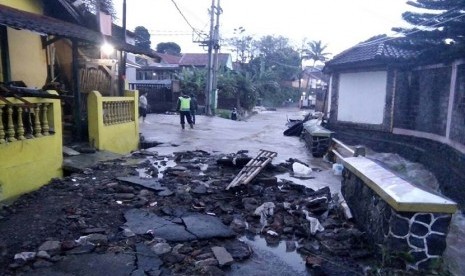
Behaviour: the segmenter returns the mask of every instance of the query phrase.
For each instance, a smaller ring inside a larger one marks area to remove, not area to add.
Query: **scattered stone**
[[[208,259],[197,261],[195,262],[195,266],[200,268],[208,266],[216,266],[218,265],[218,261],[214,258],[210,258]]]
[[[106,245],[108,242],[108,238],[106,235],[102,234],[95,233],[87,236],[87,241],[97,246]]]
[[[157,191],[162,191],[166,188],[160,184],[158,180],[152,178],[146,179],[148,178],[141,178],[137,176],[132,176],[128,177],[118,177],[117,179],[124,182],[135,185],[140,186],[141,186],[150,190]]]
[[[15,254],[14,259],[15,263],[19,264],[21,265],[33,260],[36,258],[36,252],[20,252],[22,253]]]
[[[223,247],[212,247],[211,249],[220,267],[224,266],[228,266],[232,264],[234,261],[234,260],[230,253]]]
[[[236,218],[234,218],[230,225],[231,229],[235,232],[238,233],[242,233],[246,230],[247,224],[246,222],[240,219]]]
[[[119,193],[115,194],[115,196],[116,199],[127,200],[133,199],[135,196],[134,194],[130,193]]]
[[[47,259],[47,260],[51,258],[51,257],[46,251],[40,250],[42,251],[38,251],[36,257],[37,255],[37,258]]]
[[[168,243],[158,243],[153,246],[152,247],[151,249],[154,253],[158,255],[162,255],[167,253],[171,251],[172,248],[171,247]]]
[[[45,251],[49,254],[51,255],[55,255],[59,253],[61,250],[61,242],[57,241],[46,241],[37,249],[40,251]]]
[[[91,244],[84,244],[86,245],[81,245],[70,250],[66,252],[66,254],[73,255],[78,255],[90,253],[94,251],[95,247],[95,245]]]
[[[37,269],[38,268],[42,268],[49,267],[53,265],[53,263],[49,261],[41,259],[40,259],[36,261],[35,261],[33,265],[33,267]]]
[[[102,228],[88,228],[83,230],[82,229],[81,234],[86,235],[96,233],[105,233],[106,231],[106,229]]]
[[[234,259],[239,260],[244,260],[249,258],[253,251],[252,250],[249,245],[245,243],[238,240],[234,240],[232,241],[226,242],[225,246],[224,246],[227,251],[231,254]]]
[[[297,247],[295,241],[286,241],[286,252],[291,252],[295,251]]]

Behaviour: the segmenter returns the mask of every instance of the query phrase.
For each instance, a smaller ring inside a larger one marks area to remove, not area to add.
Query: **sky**
[[[402,0],[246,0],[221,0],[220,4],[223,12],[220,16],[220,35],[222,39],[233,37],[235,28],[241,27],[245,28],[245,34],[258,39],[263,36],[272,35],[288,37],[292,44],[299,48],[304,39],[308,41],[321,41],[327,45],[326,51],[335,55],[373,36],[381,34],[395,34],[391,31],[391,27],[408,26],[401,16],[402,12],[413,9]],[[127,29],[133,31],[136,26],[143,26],[150,31],[153,50],[159,42],[174,42],[180,45],[182,53],[204,53],[207,49],[192,41],[199,39],[192,35],[192,30],[176,7],[177,6],[192,27],[208,34],[210,26],[210,17],[208,11],[211,5],[212,0],[126,0],[127,12],[126,22]],[[117,24],[121,25],[123,0],[113,0],[117,14]],[[226,52],[224,46],[221,52]]]

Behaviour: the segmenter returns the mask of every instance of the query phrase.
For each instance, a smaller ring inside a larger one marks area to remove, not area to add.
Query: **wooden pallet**
[[[244,185],[249,183],[267,164],[271,162],[273,158],[277,156],[277,153],[261,149],[256,157],[250,160],[242,169],[239,173],[226,188],[226,190],[230,189],[231,187],[235,187],[244,184]]]

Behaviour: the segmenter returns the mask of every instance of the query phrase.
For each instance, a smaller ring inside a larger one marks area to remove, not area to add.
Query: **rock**
[[[74,248],[79,245],[74,241],[72,240],[66,240],[61,243],[61,249],[67,251],[65,250],[70,250]]]
[[[88,241],[93,244],[97,246],[104,245],[106,245],[108,242],[108,238],[106,235],[94,233],[87,236],[87,241]]]
[[[61,249],[61,242],[57,241],[46,241],[37,249],[40,251],[46,251],[48,254],[53,255],[60,253]]]
[[[254,210],[258,207],[259,203],[258,202],[255,198],[243,198],[242,201],[243,205],[245,210],[249,211],[253,211]]]
[[[234,259],[239,260],[244,260],[249,258],[252,253],[252,250],[249,245],[245,243],[238,240],[234,240],[234,241],[227,242],[224,247],[231,254]]]
[[[223,247],[212,247],[211,249],[220,267],[224,266],[228,266],[232,264],[234,261],[234,260],[229,252]]]
[[[296,250],[296,245],[295,241],[286,241],[286,252],[292,252]]]
[[[205,194],[207,193],[207,189],[206,186],[202,185],[197,185],[193,190],[192,188],[192,193],[197,194],[201,194],[199,195]]]
[[[236,218],[234,218],[230,225],[231,228],[234,232],[239,233],[243,233],[246,229],[247,225],[246,222],[240,219]]]
[[[306,265],[313,268],[318,267],[320,267],[323,261],[321,258],[313,256],[307,256],[306,261]]]
[[[134,194],[130,193],[118,193],[113,196],[117,199],[126,200],[128,200],[132,199],[136,196]]]
[[[81,234],[86,235],[96,233],[105,233],[106,229],[102,228],[88,228],[83,230],[82,229]]]
[[[66,254],[73,255],[77,255],[90,253],[90,252],[94,251],[95,247],[95,245],[91,244],[84,244],[86,245],[81,245],[70,250],[66,252]]]
[[[210,276],[222,276],[226,274],[221,270],[221,269],[216,266],[204,266],[206,267],[202,267],[200,270],[201,275]]]
[[[196,268],[197,267],[200,268],[208,266],[216,266],[218,265],[218,261],[217,260],[213,258],[210,258],[208,259],[197,261],[194,263]]]
[[[81,154],[77,151],[71,148],[64,146],[62,148],[63,151],[63,155],[66,156],[74,156],[79,155]]]
[[[38,251],[36,256],[39,258],[45,259],[49,259],[52,257],[45,251]]]
[[[14,259],[15,263],[20,264],[22,264],[21,265],[33,260],[36,258],[36,252],[20,252],[22,253],[15,254]]]
[[[171,246],[167,243],[158,243],[151,247],[151,249],[154,253],[158,255],[162,255],[167,253],[171,251]]]
[[[33,267],[37,269],[38,268],[42,268],[49,267],[53,265],[53,263],[46,260],[40,259],[36,261],[35,261],[33,265]]]

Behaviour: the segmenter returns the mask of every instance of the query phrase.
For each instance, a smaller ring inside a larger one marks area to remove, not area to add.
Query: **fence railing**
[[[23,98],[10,98],[0,97],[0,143],[14,142],[20,140],[32,139],[50,135],[54,133],[53,127],[51,128],[49,124],[51,113],[53,107],[51,102],[43,102],[39,103],[30,101]]]
[[[14,96],[10,97],[0,97],[0,201],[10,199],[38,188],[47,183],[53,178],[62,176],[62,164],[63,160],[62,149],[62,136],[61,103],[59,99],[36,97],[25,97]]]
[[[97,91],[92,91],[87,98],[87,102],[89,134],[89,142],[95,147],[100,150],[107,150],[112,152],[125,154],[138,148],[139,136],[138,109],[138,91],[126,91],[124,97],[104,97]]]

